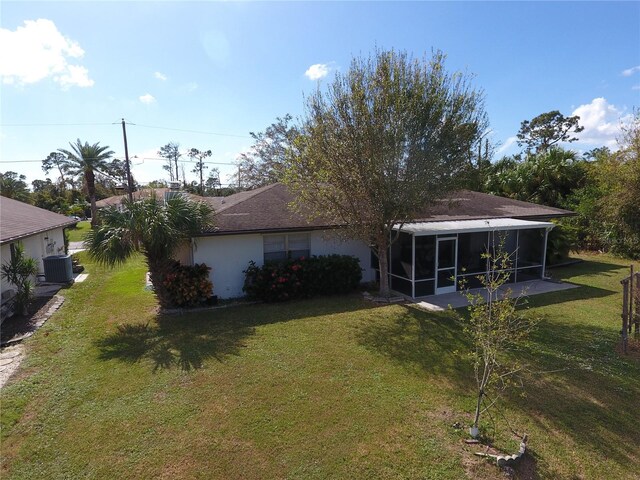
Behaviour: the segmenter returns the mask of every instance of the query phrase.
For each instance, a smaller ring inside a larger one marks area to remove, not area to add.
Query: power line
[[[109,126],[113,123],[41,123],[17,124],[19,123],[13,124],[10,123],[6,124],[2,123],[4,124],[0,124],[1,127],[30,127],[53,126]]]
[[[22,160],[0,160],[0,164],[3,163],[40,163],[45,159],[24,159]],[[142,160],[161,161],[165,161],[168,159],[157,157],[140,157],[134,156],[130,158],[133,160]],[[211,165],[220,165],[237,166],[237,163],[227,162],[209,162],[205,161],[204,164]],[[179,163],[189,164],[193,164],[194,162],[187,160],[178,160]]]
[[[232,134],[216,132],[205,131],[186,129],[182,129],[169,127],[148,125],[138,124],[130,122],[125,122],[129,125],[146,128],[189,133],[227,137],[242,138],[254,138],[247,135]],[[0,124],[0,127],[41,127],[48,126],[46,127],[57,126],[108,126],[118,124],[119,126],[120,122],[105,123],[99,122],[93,123],[6,123]]]
[[[201,131],[195,130],[185,129],[169,128],[171,127],[154,126],[138,124],[130,124],[137,126],[146,128],[157,129],[182,132],[210,135],[231,137],[242,138],[253,138],[253,137],[246,135],[228,134],[216,132]]]

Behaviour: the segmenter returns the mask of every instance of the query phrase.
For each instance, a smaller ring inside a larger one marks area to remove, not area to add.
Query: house
[[[397,227],[398,237],[391,247],[389,280],[392,289],[413,298],[456,291],[460,279],[466,278],[470,287],[475,286],[476,276],[486,268],[481,256],[489,246],[502,242],[505,250],[513,254],[513,266],[510,270],[512,282],[544,277],[547,234],[555,225],[548,220],[573,214],[568,211],[476,192],[462,190],[454,193],[420,215],[412,222]],[[260,265],[267,261],[304,256],[334,254],[352,255],[360,260],[364,282],[375,281],[378,275],[377,264],[368,245],[358,240],[343,240],[338,235],[340,224],[320,219],[309,221],[288,207],[293,198],[285,185],[275,184],[225,197],[205,198],[216,211],[215,227],[193,239],[189,248],[180,257],[183,262],[204,263],[212,268],[210,275],[217,295],[222,299],[243,296],[244,271],[251,260]]]
[[[11,260],[15,246],[18,242],[23,244],[25,255],[36,260],[38,268],[38,275],[44,275],[44,265],[43,258],[55,255],[64,255],[65,251],[64,242],[64,228],[76,224],[75,220],[65,216],[12,199],[0,196],[0,263],[5,264]],[[12,288],[3,278],[0,285],[3,293]]]
[[[178,185],[171,188],[143,188],[132,193],[133,201],[151,198],[154,194],[158,198],[167,198],[179,190],[179,182],[172,182]],[[128,194],[120,194],[102,199],[96,202],[96,206],[98,209],[113,206],[120,208],[123,202],[128,198]],[[204,197],[184,192],[179,192],[183,195],[186,195],[191,201],[203,201]]]

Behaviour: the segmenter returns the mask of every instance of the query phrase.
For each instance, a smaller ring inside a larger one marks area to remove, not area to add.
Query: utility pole
[[[124,118],[122,118],[122,125],[124,142],[125,154],[126,169],[128,188],[127,187],[129,201],[133,202],[133,197],[132,193],[133,189],[131,173],[130,168],[130,164],[128,152],[128,146],[127,142],[126,129],[125,125],[126,125]]]

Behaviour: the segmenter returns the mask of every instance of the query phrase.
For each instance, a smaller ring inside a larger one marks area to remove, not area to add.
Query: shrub
[[[19,313],[25,315],[28,313],[28,308],[33,299],[35,286],[31,279],[37,274],[37,264],[35,259],[25,256],[23,244],[17,242],[14,247],[14,251],[10,261],[2,265],[0,269],[2,277],[9,283],[15,286],[17,290],[15,300],[16,308]]]
[[[168,295],[170,305],[177,307],[192,307],[206,302],[212,295],[213,286],[209,278],[210,267],[203,263],[191,266],[187,265],[183,265],[176,261],[170,263],[167,270],[164,274],[162,283]]]
[[[275,302],[284,301],[296,298],[307,298],[318,295],[327,295],[348,293],[359,286],[362,276],[358,258],[342,255],[330,255],[328,256],[316,256],[306,259],[289,260],[281,262],[269,262],[262,266],[257,266],[253,260],[245,271],[245,281],[243,289],[249,297],[268,302]]]

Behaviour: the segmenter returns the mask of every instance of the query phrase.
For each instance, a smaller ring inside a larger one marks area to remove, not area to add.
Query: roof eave
[[[18,235],[4,239],[0,240],[0,245],[2,245],[35,235],[48,231],[57,229],[58,228],[64,228],[72,225],[78,222],[74,220],[69,220],[69,221],[56,226],[52,226],[44,228],[39,229],[34,231]]]

